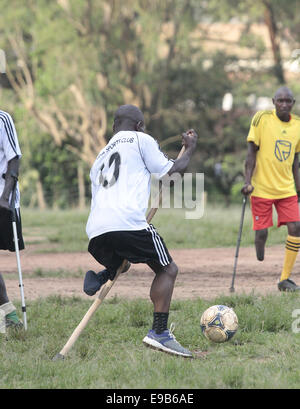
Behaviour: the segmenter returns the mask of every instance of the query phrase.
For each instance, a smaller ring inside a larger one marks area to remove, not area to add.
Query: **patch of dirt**
[[[73,296],[80,296],[86,299],[94,299],[84,294],[82,288],[85,271],[91,269],[97,271],[102,269],[89,253],[57,253],[39,254],[34,252],[34,245],[20,252],[25,296],[25,300],[32,300],[50,295]],[[208,249],[191,249],[169,250],[179,268],[179,272],[173,294],[173,300],[180,299],[193,299],[199,297],[208,300],[223,294],[230,295],[229,289],[231,285],[235,254],[235,248],[212,248]],[[284,245],[267,248],[264,263],[256,260],[254,248],[240,248],[235,283],[235,294],[254,292],[258,294],[277,293],[277,282],[280,276],[284,255]],[[132,265],[128,272],[120,276],[108,294],[107,299],[114,296],[132,298],[138,297],[149,299],[149,292],[154,275],[147,265]],[[5,279],[8,294],[10,299],[20,299],[19,284],[17,279],[9,276],[13,273],[16,278],[17,266],[15,253],[0,251],[0,270]],[[82,271],[82,278],[54,278],[32,277],[32,273],[39,269],[44,271],[55,270],[71,271],[75,272]],[[291,278],[300,284],[300,259],[296,263]]]

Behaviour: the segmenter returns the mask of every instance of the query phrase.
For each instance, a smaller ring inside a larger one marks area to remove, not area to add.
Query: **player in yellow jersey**
[[[300,150],[300,117],[290,114],[295,102],[292,91],[286,87],[281,87],[276,91],[273,101],[275,109],[257,112],[253,117],[247,139],[248,149],[245,166],[245,182],[241,192],[245,195],[251,195],[251,208],[253,220],[253,229],[255,233],[255,243],[257,259],[261,261],[264,260],[265,245],[268,234],[268,228],[273,225],[272,214],[273,204],[276,209],[278,217],[278,226],[287,225],[288,236],[286,240],[285,255],[283,267],[278,285],[279,291],[299,291],[300,287],[289,279],[300,247],[300,216],[298,202],[300,195],[299,161],[298,154]]]

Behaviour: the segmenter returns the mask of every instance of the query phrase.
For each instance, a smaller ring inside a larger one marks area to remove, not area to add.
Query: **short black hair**
[[[144,122],[144,116],[140,109],[133,105],[127,104],[119,107],[115,113],[115,121],[117,122],[121,122],[126,119],[131,121],[134,123],[136,123],[140,121]]]

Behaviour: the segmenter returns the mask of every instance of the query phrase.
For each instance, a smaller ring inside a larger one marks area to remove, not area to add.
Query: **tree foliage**
[[[299,13],[293,13],[299,6],[299,0],[291,0],[292,7],[288,7],[280,0],[209,1],[187,0],[126,0],[55,0],[3,0],[0,21],[0,47],[6,52],[7,64],[6,75],[0,75],[0,93],[2,109],[8,109],[16,119],[23,152],[24,195],[26,204],[63,205],[74,203],[74,198],[70,191],[88,195],[88,170],[100,150],[112,135],[113,114],[119,105],[127,103],[138,105],[145,115],[147,129],[171,155],[175,155],[180,146],[180,133],[191,126],[199,132],[199,147],[191,166],[192,171],[205,172],[207,190],[224,194],[229,201],[233,185],[242,177],[245,152],[245,138],[253,110],[247,102],[248,97],[263,90],[268,96],[278,82],[286,81],[278,39],[288,40],[296,45],[299,40]],[[202,22],[230,22],[232,18],[238,18],[245,26],[239,41],[240,46],[256,50],[255,58],[260,62],[266,49],[262,39],[250,32],[249,27],[256,22],[268,23],[266,11],[271,11],[275,29],[274,71],[255,71],[248,67],[231,68],[240,59],[237,54],[203,48],[205,35]],[[227,112],[222,109],[223,98],[226,93],[234,94],[233,108]],[[223,174],[216,172],[220,164]]]

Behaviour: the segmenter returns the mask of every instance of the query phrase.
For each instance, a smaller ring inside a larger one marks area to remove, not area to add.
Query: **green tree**
[[[214,21],[229,21],[234,18],[239,18],[244,24],[244,31],[241,36],[248,35],[249,42],[244,45],[251,46],[251,37],[255,41],[253,45],[257,47],[257,39],[254,34],[249,35],[251,26],[255,23],[264,23],[268,30],[269,37],[274,63],[271,71],[276,78],[279,84],[287,83],[282,56],[281,43],[285,41],[297,48],[299,47],[300,33],[299,27],[300,19],[300,4],[299,0],[292,0],[288,2],[281,0],[246,0],[242,1],[234,0],[225,0],[221,2],[214,0],[210,0],[207,4],[205,12]]]
[[[123,103],[135,103],[144,110],[149,120],[162,106],[168,82],[166,80],[171,65],[187,59],[189,55],[188,33],[195,27],[189,23],[192,15],[187,1],[165,2],[152,1],[147,9],[143,1],[131,1],[126,3],[118,1],[76,1],[60,0],[53,2],[42,0],[26,2],[10,0],[5,2],[4,6],[17,9],[19,13],[2,14],[2,46],[7,52],[8,59],[7,76],[14,91],[24,106],[37,121],[41,127],[51,135],[58,146],[63,144],[83,161],[91,165],[99,151],[106,142],[106,135],[110,133],[108,126],[117,105]]]
[[[28,194],[28,203],[39,200],[40,206],[68,203],[76,198],[66,193],[67,188],[80,193],[80,202],[83,206],[88,180],[88,170],[100,150],[111,136],[114,110],[121,104],[131,103],[139,106],[145,114],[147,129],[173,157],[180,147],[181,132],[191,126],[199,132],[199,148],[191,164],[192,171],[205,171],[206,188],[212,191],[216,189],[224,194],[229,202],[231,189],[241,177],[246,146],[245,139],[253,108],[246,100],[249,96],[263,92],[268,95],[272,92],[277,81],[286,81],[280,50],[273,49],[275,71],[258,70],[238,65],[240,55],[204,49],[205,32],[203,22],[230,21],[235,16],[245,23],[238,45],[252,50],[251,57],[258,66],[264,56],[265,48],[263,40],[251,32],[252,23],[266,21],[266,11],[275,24],[274,44],[280,45],[279,39],[288,39],[296,46],[299,36],[299,13],[292,14],[291,8],[297,9],[298,0],[291,0],[292,6],[288,9],[282,0],[209,1],[189,0],[127,0],[55,0],[2,0],[2,11],[0,17],[0,47],[7,53],[7,75],[1,75],[1,94],[9,111],[15,113],[26,150],[23,160],[23,165],[29,183],[25,183]],[[221,107],[225,93],[232,93],[234,102],[231,110],[225,112]],[[215,172],[221,164],[222,177]]]

